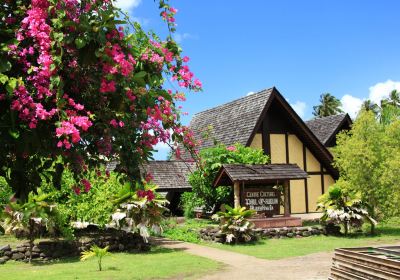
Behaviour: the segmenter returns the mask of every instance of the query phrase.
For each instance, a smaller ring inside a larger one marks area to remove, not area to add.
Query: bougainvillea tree
[[[131,180],[138,180],[140,163],[150,158],[158,142],[179,141],[190,147],[194,145],[191,132],[179,122],[180,108],[175,104],[186,97],[179,91],[164,85],[169,84],[196,91],[201,89],[201,82],[194,77],[187,64],[189,58],[181,56],[181,49],[172,39],[171,32],[175,31],[175,9],[163,0],[159,4],[161,18],[165,21],[170,35],[163,41],[154,34],[144,32],[138,23],[133,23],[109,0],[3,0],[0,4],[0,176],[5,178],[18,197],[24,199],[30,191],[35,190],[43,180],[50,180],[57,188],[64,168],[73,170],[78,188],[90,189],[90,182],[84,178],[87,169],[94,169],[106,161],[118,158],[117,170]],[[164,83],[169,78],[173,83]]]

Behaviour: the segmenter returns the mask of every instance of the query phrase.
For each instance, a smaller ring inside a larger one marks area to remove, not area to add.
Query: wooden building
[[[273,87],[196,114],[189,125],[194,132],[196,138],[201,139],[204,132],[209,131],[208,139],[203,139],[200,149],[212,147],[215,141],[228,145],[240,143],[246,146],[263,149],[265,153],[271,157],[271,163],[296,164],[308,174],[308,178],[289,182],[290,213],[306,213],[315,212],[318,197],[326,191],[335,181],[338,177],[338,172],[332,165],[333,157],[328,148],[336,145],[336,134],[344,129],[349,129],[351,125],[351,119],[347,114],[343,114],[324,118],[319,118],[304,122],[275,87]],[[149,163],[149,171],[158,172],[154,167],[154,163]],[[181,173],[178,177],[187,178],[187,174]],[[180,187],[178,185],[174,188],[176,192]],[[160,188],[164,188],[161,183]]]

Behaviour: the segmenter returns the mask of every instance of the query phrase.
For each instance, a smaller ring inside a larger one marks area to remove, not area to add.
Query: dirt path
[[[294,279],[299,280],[312,280],[327,279],[330,271],[333,253],[317,253],[299,257],[288,258],[280,260],[269,260],[259,259],[255,257],[199,245],[195,244],[176,241],[172,241],[164,239],[157,239],[153,241],[163,247],[183,250],[191,254],[204,257],[223,263],[227,265],[225,269],[214,274],[205,276],[199,279],[206,280],[226,279],[231,280],[247,279],[290,280]]]

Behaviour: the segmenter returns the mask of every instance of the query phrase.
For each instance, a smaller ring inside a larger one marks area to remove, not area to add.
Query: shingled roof
[[[270,88],[233,101],[195,114],[190,124],[190,127],[194,133],[196,139],[202,139],[202,143],[200,149],[206,148],[214,146],[214,140],[226,145],[231,145],[236,143],[240,143],[246,145],[255,127],[257,122],[271,95],[273,88]],[[206,139],[203,139],[202,134],[206,132],[210,126],[210,133]]]
[[[281,181],[289,180],[304,179],[308,177],[308,174],[297,166],[296,164],[271,164],[267,165],[263,164],[257,164],[253,165],[245,164],[224,164],[219,171],[214,182],[214,186],[231,185],[235,182],[242,182],[261,183]]]
[[[328,143],[330,139],[335,136],[344,124],[349,125],[351,124],[351,120],[348,114],[339,114],[337,115],[329,116],[320,118],[316,118],[305,122],[318,139],[325,145]]]
[[[151,174],[153,178],[153,182],[158,185],[160,190],[163,191],[182,189],[192,189],[188,181],[188,175],[196,169],[195,164],[191,162],[177,161],[151,161],[143,166],[142,171],[147,172]]]

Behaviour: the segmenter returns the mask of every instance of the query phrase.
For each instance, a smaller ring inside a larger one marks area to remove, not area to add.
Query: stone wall
[[[258,228],[253,230],[256,236],[260,238],[301,238],[316,235],[326,234],[325,229],[321,226],[312,226],[310,227],[288,227],[278,228],[264,229]],[[225,243],[225,235],[221,233],[218,227],[207,227],[199,231],[200,238],[203,240],[221,243]]]
[[[84,250],[89,250],[92,245],[96,245],[102,247],[109,246],[109,252],[134,251],[147,251],[150,249],[150,245],[144,242],[143,238],[137,234],[129,233],[113,229],[102,230],[94,229],[86,229],[82,230],[76,231],[76,239],[72,241],[64,240],[49,240],[36,242],[32,251],[32,259],[36,260],[47,261],[60,258],[79,256]],[[25,242],[14,247],[8,245],[0,247],[0,264],[4,263],[9,260],[23,261],[27,261],[29,257],[29,243]]]

